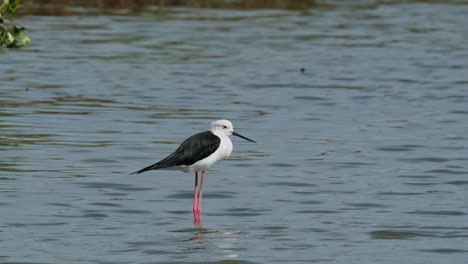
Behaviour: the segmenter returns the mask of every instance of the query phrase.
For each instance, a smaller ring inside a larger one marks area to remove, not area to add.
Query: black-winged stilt
[[[163,169],[168,170],[180,170],[188,173],[195,172],[195,179],[193,211],[195,219],[196,226],[201,225],[201,205],[203,188],[205,175],[205,171],[211,167],[217,162],[228,157],[232,153],[233,146],[229,136],[234,135],[255,143],[256,142],[239,134],[234,131],[232,123],[228,120],[218,120],[211,123],[211,129],[194,135],[185,140],[174,152],[162,160],[154,164],[130,174],[137,174],[151,170]],[[200,185],[198,185],[198,172],[201,172],[201,176]]]

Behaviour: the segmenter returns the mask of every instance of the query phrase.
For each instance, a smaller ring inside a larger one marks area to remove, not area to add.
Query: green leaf
[[[20,4],[21,0],[0,0],[3,4],[0,4],[0,54],[4,53],[6,48],[18,48],[30,44],[31,40],[28,36],[22,33],[27,29],[24,27],[20,27],[15,25],[5,24],[4,15],[10,13],[16,12]]]
[[[30,39],[28,36],[24,36],[22,40],[22,44],[25,45],[23,46],[30,45],[31,40]]]
[[[23,27],[20,27],[14,26],[10,29],[10,33],[14,36],[18,36],[21,35],[24,30],[27,28]]]
[[[15,13],[20,3],[20,0],[11,0],[7,5],[7,12],[10,13]]]

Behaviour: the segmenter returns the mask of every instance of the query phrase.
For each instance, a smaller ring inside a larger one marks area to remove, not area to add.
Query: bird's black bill
[[[232,132],[232,135],[239,137],[251,142],[256,143],[255,141],[245,137],[235,132]]]

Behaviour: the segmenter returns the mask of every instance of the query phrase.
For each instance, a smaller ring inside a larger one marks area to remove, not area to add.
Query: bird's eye
[[[223,125],[223,128],[226,129],[227,129],[227,126]]]

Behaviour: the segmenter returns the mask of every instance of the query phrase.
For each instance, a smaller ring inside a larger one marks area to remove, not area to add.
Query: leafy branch
[[[26,45],[30,45],[30,38],[22,32],[24,32],[26,28],[13,25],[5,22],[5,15],[15,13],[21,1],[22,0],[3,0],[3,4],[0,5],[0,54],[5,52],[5,48],[19,48]]]

